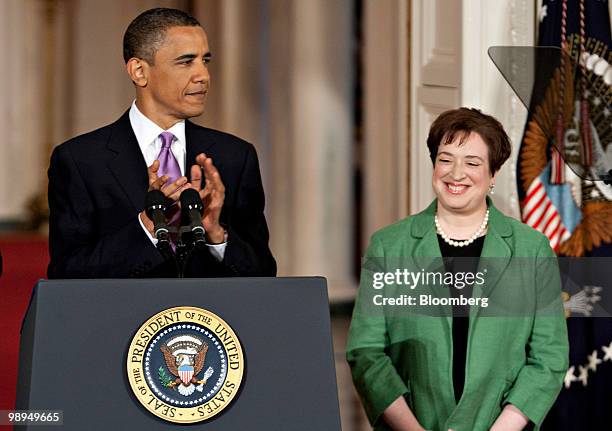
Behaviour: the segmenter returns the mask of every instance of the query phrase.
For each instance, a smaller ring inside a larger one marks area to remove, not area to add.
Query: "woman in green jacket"
[[[561,298],[560,280],[555,255],[544,235],[499,212],[486,195],[493,189],[497,173],[510,154],[511,145],[502,125],[495,119],[475,109],[460,108],[442,113],[432,124],[427,142],[434,167],[432,182],[437,199],[424,211],[376,232],[371,239],[362,271],[361,284],[351,324],[346,356],[352,369],[353,379],[374,429],[454,431],[505,430],[537,429],[559,393],[568,364],[568,340]]]

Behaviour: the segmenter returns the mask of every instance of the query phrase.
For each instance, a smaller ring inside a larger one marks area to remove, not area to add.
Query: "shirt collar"
[[[160,134],[165,131],[171,132],[176,138],[174,145],[178,144],[180,148],[185,149],[186,145],[185,134],[185,121],[182,120],[175,124],[167,130],[163,129],[144,115],[138,108],[136,105],[136,101],[134,100],[130,108],[129,117],[132,128],[134,132],[140,148],[144,152],[147,147],[155,143]]]

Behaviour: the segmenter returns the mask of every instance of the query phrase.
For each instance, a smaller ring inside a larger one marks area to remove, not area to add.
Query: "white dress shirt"
[[[162,141],[159,135],[165,131],[172,133],[175,137],[171,145],[171,150],[177,161],[182,175],[185,176],[186,166],[186,152],[185,121],[181,121],[172,126],[168,130],[164,130],[140,112],[134,101],[129,112],[129,119],[147,166],[151,166],[158,156],[162,146]],[[224,256],[227,243],[227,237],[222,244],[206,244],[210,252],[218,261],[222,261]],[[138,214],[138,219],[141,226],[153,244],[157,245],[158,240],[151,235],[142,222]]]

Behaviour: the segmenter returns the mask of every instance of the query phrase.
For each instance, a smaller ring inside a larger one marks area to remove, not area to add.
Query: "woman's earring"
[[[489,187],[489,192],[492,196],[494,193],[495,184],[491,184]]]

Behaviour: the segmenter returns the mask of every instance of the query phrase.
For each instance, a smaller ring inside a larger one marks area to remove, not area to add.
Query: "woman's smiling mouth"
[[[457,195],[462,194],[466,192],[469,186],[465,185],[466,184],[450,183],[445,183],[447,191],[448,191],[452,194]]]

